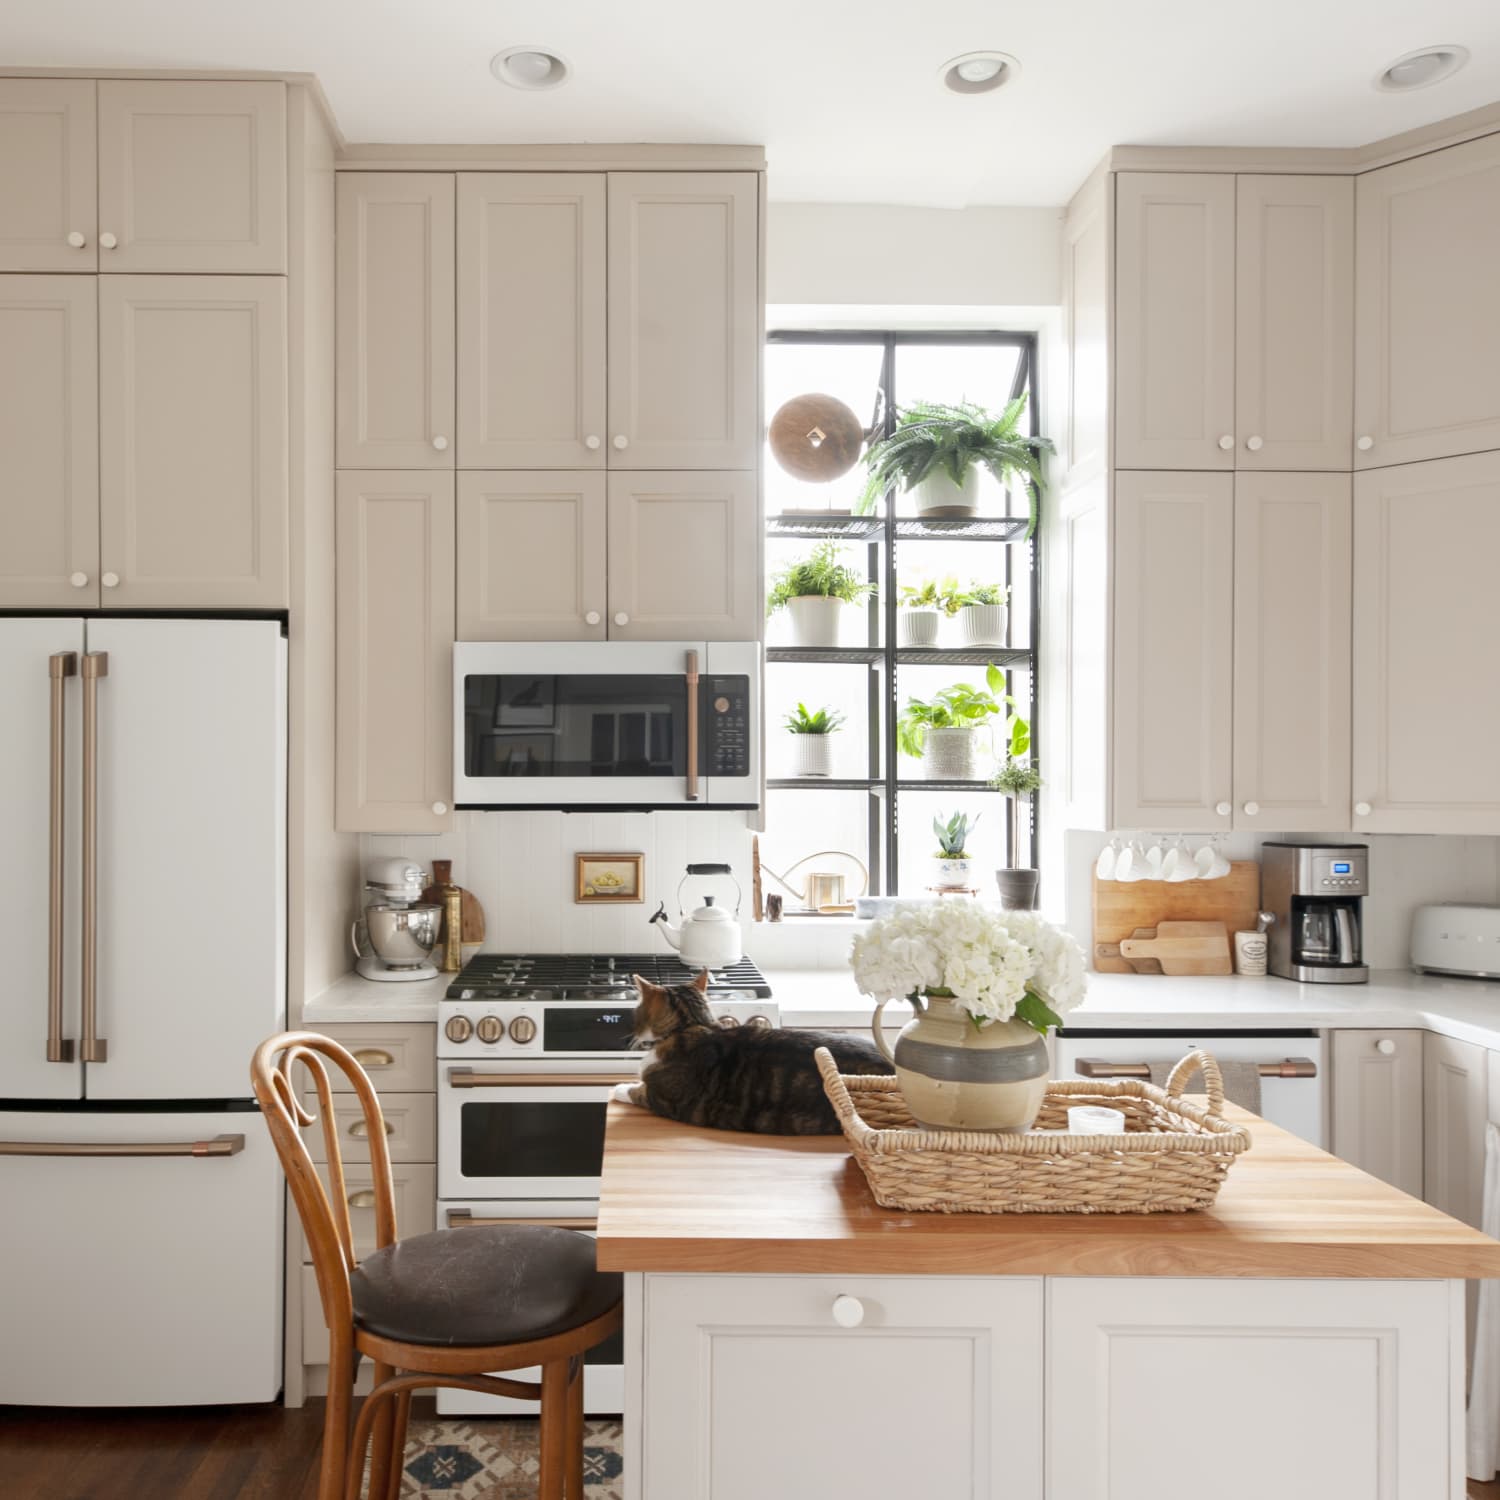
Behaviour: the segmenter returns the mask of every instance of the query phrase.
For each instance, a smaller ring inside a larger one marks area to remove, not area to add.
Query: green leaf
[[[1043,1035],[1051,1028],[1061,1026],[1063,1020],[1037,992],[1028,990],[1016,1006],[1015,1016]]]

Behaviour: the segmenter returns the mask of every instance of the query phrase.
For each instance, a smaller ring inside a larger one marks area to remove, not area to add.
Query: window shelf
[[[768,537],[797,538],[834,538],[851,541],[880,538],[884,531],[883,517],[866,515],[862,516],[811,513],[801,514],[768,515],[766,525]]]
[[[898,665],[987,665],[992,662],[1002,668],[1031,667],[1034,652],[1025,648],[974,648],[952,649],[902,647],[894,653]],[[767,662],[844,664],[851,665],[883,663],[888,653],[881,647],[800,648],[796,647],[768,647],[765,653]]]
[[[819,777],[768,778],[766,785],[771,790],[799,790],[868,791],[874,793],[882,792],[885,787],[884,779]]]
[[[877,664],[884,661],[886,653],[881,647],[857,648],[817,648],[771,647],[765,651],[766,662],[861,664]]]
[[[1027,541],[1029,517],[932,517],[898,516],[893,525],[898,540],[986,540],[1010,543]],[[880,540],[885,534],[886,524],[884,516],[807,513],[768,515],[765,534],[774,538],[833,538],[847,541]]]

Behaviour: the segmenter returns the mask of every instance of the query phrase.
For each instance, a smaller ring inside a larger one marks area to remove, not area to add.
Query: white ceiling
[[[316,73],[349,141],[453,143],[567,141],[764,143],[769,155],[773,198],[937,205],[1062,203],[1110,144],[1355,145],[1500,99],[1500,2],[1483,0],[1029,0],[634,0],[4,0],[0,5],[0,65],[254,68]],[[1419,46],[1466,44],[1474,60],[1451,81],[1408,95],[1377,93],[1369,80],[1392,59]],[[492,81],[487,64],[493,52],[517,43],[540,44],[569,58],[575,77],[555,92],[523,93]],[[1021,77],[993,96],[953,97],[937,84],[938,65],[959,52],[988,47],[1020,57]]]

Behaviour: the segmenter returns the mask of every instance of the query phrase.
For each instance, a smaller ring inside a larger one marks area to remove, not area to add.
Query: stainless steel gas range
[[[455,978],[438,1010],[438,1223],[450,1227],[498,1222],[558,1225],[588,1233],[596,1224],[606,1107],[615,1086],[638,1077],[645,1055],[633,1046],[634,974],[665,985],[690,983],[695,973],[671,955],[480,954]],[[710,973],[709,1005],[720,1025],[776,1026],[780,1019],[767,982],[752,962],[743,961]],[[616,1413],[622,1409],[623,1385],[618,1344],[615,1340],[592,1353],[586,1373],[585,1404],[590,1413]],[[443,1413],[529,1413],[536,1404],[443,1390],[437,1404]]]

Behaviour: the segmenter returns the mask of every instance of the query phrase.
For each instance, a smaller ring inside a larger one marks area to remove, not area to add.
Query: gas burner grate
[[[469,961],[448,989],[448,999],[460,998],[462,991],[484,989],[555,990],[630,984],[632,974],[639,974],[652,982],[669,986],[690,982],[698,973],[672,954],[575,955],[565,954],[512,955],[481,953]],[[710,984],[715,990],[740,991],[761,998],[771,998],[771,988],[753,961],[743,958],[736,963],[710,971]]]

